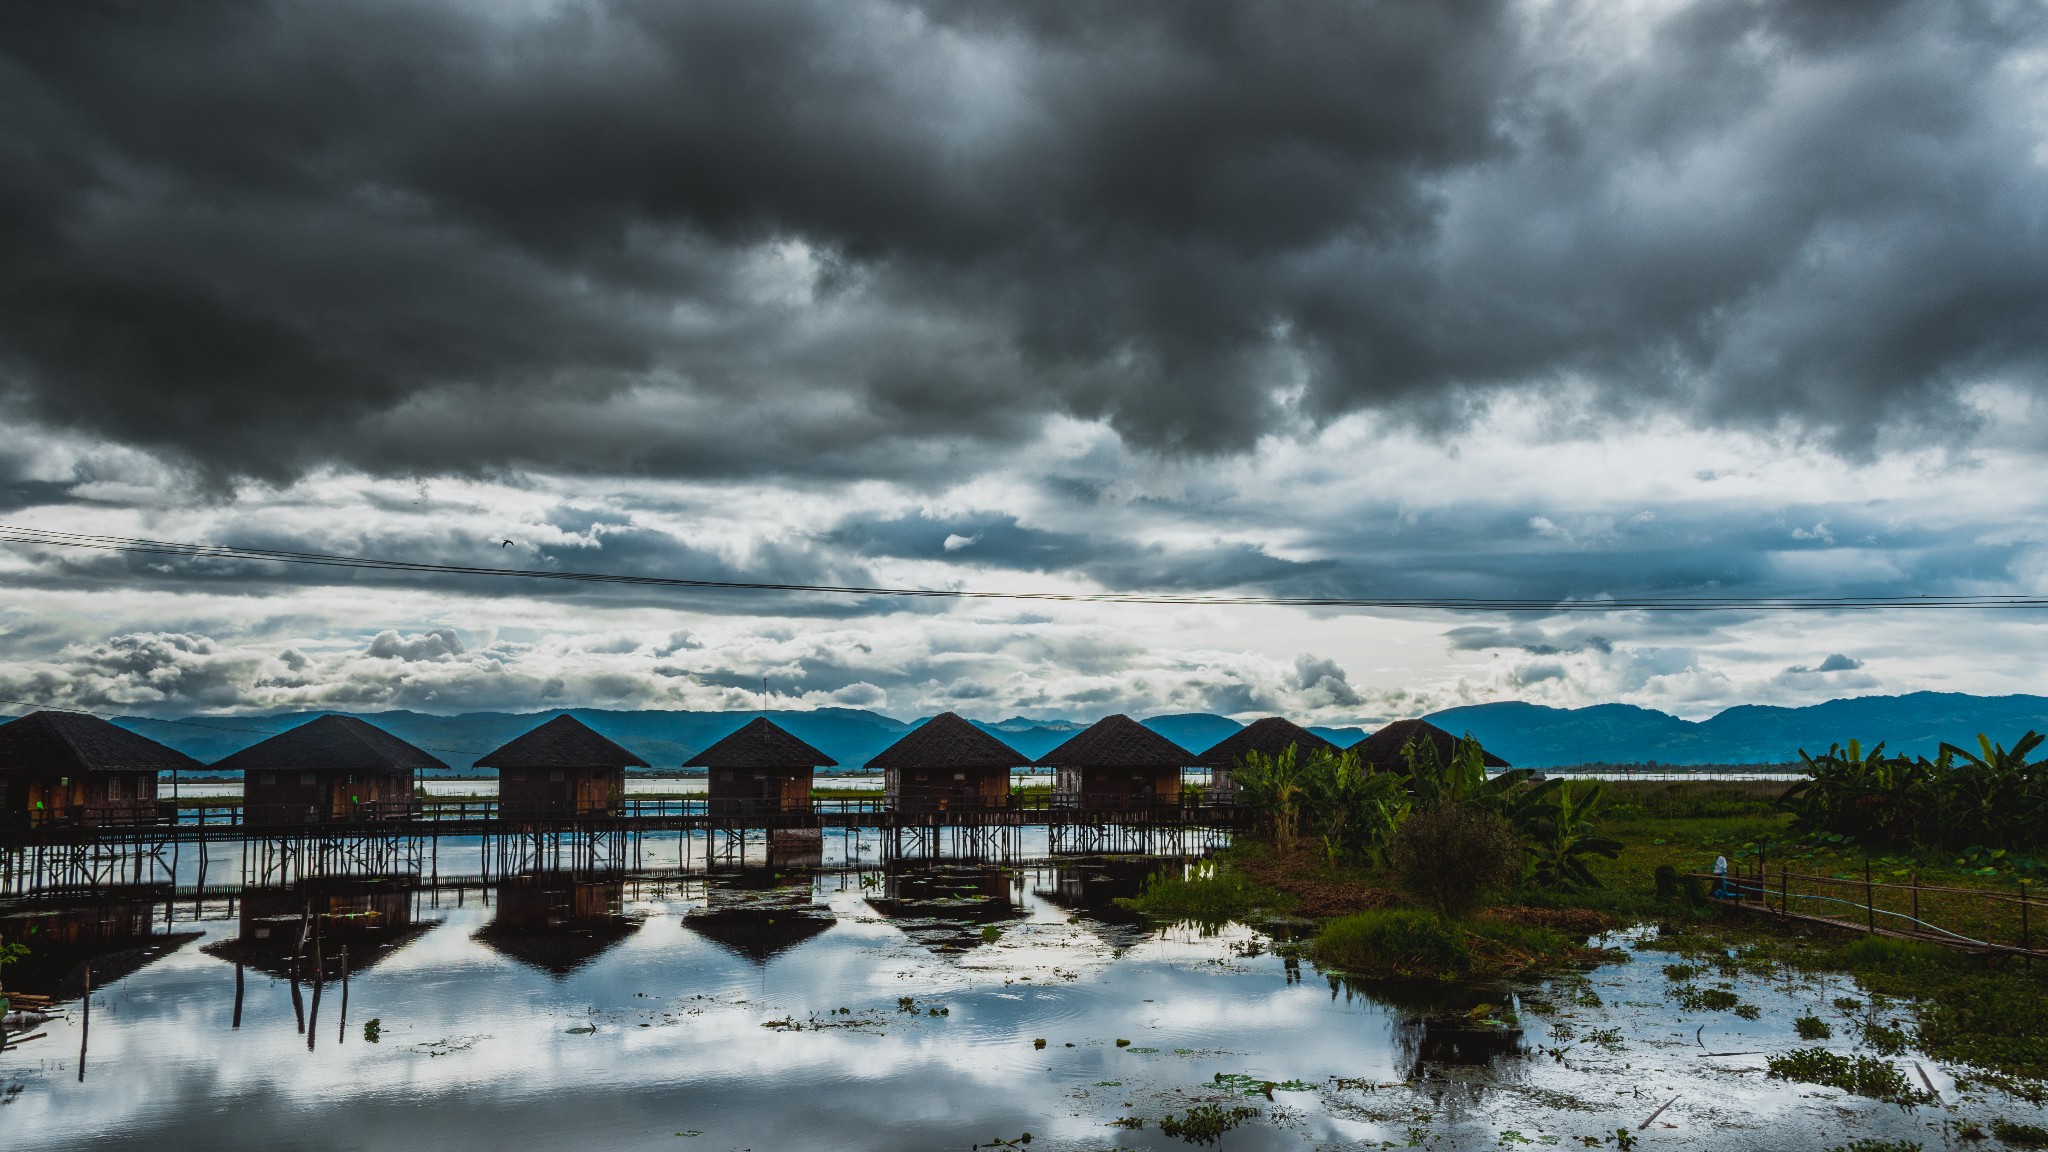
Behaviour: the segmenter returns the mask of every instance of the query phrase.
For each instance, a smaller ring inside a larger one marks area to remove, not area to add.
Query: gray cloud
[[[8,5],[0,33],[0,380],[38,418],[195,459],[216,475],[286,476],[328,462],[399,472],[519,467],[688,474],[959,475],[981,447],[1029,438],[1052,413],[1106,421],[1136,445],[1200,451],[1243,449],[1262,433],[1369,408],[1455,424],[1467,399],[1494,389],[1583,384],[1609,409],[1675,409],[1700,422],[1803,429],[1855,449],[1903,416],[1967,423],[1948,402],[1962,385],[2036,380],[2048,346],[2048,198],[2024,59],[2044,41],[2040,10],[1899,2],[1828,20],[1805,5],[1699,6],[1652,18],[1590,3],[1531,8],[1479,0],[1421,6],[1116,4],[1024,9],[882,0],[671,5],[632,1],[527,8],[228,1],[197,5]]]

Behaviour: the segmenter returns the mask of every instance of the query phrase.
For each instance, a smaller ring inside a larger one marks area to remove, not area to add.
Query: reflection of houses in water
[[[1021,909],[1012,875],[1000,867],[962,863],[912,866],[898,862],[885,863],[881,895],[869,895],[866,902],[911,938],[938,953],[966,952],[989,941],[985,929],[1020,918]]]
[[[496,912],[491,922],[474,934],[474,938],[502,954],[561,979],[638,932],[643,920],[623,913],[623,879],[544,873],[505,878],[496,885]]]
[[[175,933],[157,930],[158,901],[169,898],[167,889],[146,888],[124,893],[117,890],[84,897],[36,899],[17,904],[0,913],[0,940],[29,947],[29,953],[6,968],[6,985],[17,990],[62,999],[76,998],[84,992],[86,967],[90,967],[92,988],[104,987],[172,953],[201,934],[195,932]]]
[[[683,926],[754,964],[763,964],[829,930],[835,922],[831,916],[818,913],[812,901],[813,881],[808,871],[773,867],[745,869],[715,874],[708,879],[706,905],[685,915]]]
[[[1139,896],[1150,877],[1170,869],[1176,872],[1183,866],[1181,860],[1143,857],[1106,857],[1090,859],[1062,860],[1048,872],[1046,885],[1034,888],[1035,894],[1066,910],[1104,926],[1143,932],[1147,923],[1143,915],[1119,905],[1116,900]]]
[[[1512,992],[1506,987],[1487,988],[1392,985],[1378,982],[1370,984],[1346,983],[1346,988],[1390,1006],[1393,1042],[1412,1081],[1455,1077],[1455,1069],[1468,1068],[1497,1073],[1501,1064],[1525,1056],[1522,1027],[1514,1023]]]
[[[206,946],[206,953],[284,979],[312,980],[318,972],[332,978],[339,974],[342,949],[347,948],[350,972],[367,969],[428,931],[436,921],[418,922],[413,912],[417,876],[388,877],[314,880],[283,888],[248,888],[241,894],[237,938]]]

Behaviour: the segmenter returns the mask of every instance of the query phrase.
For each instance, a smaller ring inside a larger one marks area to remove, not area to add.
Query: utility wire
[[[779,592],[844,596],[1190,606],[1265,606],[1315,608],[1366,608],[1529,613],[1833,611],[2048,608],[2048,595],[1782,596],[1632,596],[1591,599],[1455,597],[1326,597],[1105,592],[1101,593],[1002,591],[740,581],[435,563],[240,546],[163,541],[0,525],[0,543],[205,560],[243,561],[425,575],[475,576],[677,589]]]

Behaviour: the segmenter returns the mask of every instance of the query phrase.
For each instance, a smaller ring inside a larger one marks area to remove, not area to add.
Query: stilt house
[[[866,768],[883,772],[886,804],[890,811],[914,813],[1001,809],[1011,806],[1010,780],[1013,769],[1030,763],[1029,758],[952,712],[946,712],[917,727],[868,762]]]
[[[1441,728],[1419,719],[1392,722],[1347,749],[1356,753],[1364,767],[1375,772],[1406,772],[1407,766],[1402,750],[1413,741],[1426,741],[1434,746],[1439,762],[1448,763],[1454,754],[1458,738]],[[1509,762],[1482,750],[1486,767],[1491,770],[1510,768]]]
[[[496,769],[499,774],[499,813],[507,820],[559,819],[619,815],[623,809],[626,767],[649,767],[645,760],[601,735],[570,715],[563,713],[478,759],[475,766]]]
[[[1267,757],[1279,757],[1290,747],[1294,748],[1297,762],[1304,763],[1318,751],[1339,752],[1335,744],[1281,717],[1267,717],[1254,722],[1209,748],[1197,760],[1210,771],[1210,779],[1206,797],[1213,803],[1229,803],[1236,792],[1235,770],[1242,764],[1246,753],[1255,752]]]
[[[440,759],[366,722],[349,716],[326,715],[269,738],[215,762],[213,769],[243,773],[245,820],[251,827],[408,819],[417,812],[416,774],[422,770],[448,767]]]
[[[1057,807],[1116,808],[1178,806],[1181,800],[1182,770],[1197,759],[1180,746],[1123,715],[1111,715],[1084,730],[1039,759],[1036,766],[1056,769],[1053,800]]]
[[[158,773],[203,769],[202,763],[169,747],[94,716],[78,713],[39,711],[0,725],[0,827],[67,825],[103,826],[153,823],[159,819]]]
[[[747,816],[810,811],[810,795],[815,767],[836,767],[838,762],[761,716],[692,757],[684,766],[708,769],[707,810],[713,816]]]

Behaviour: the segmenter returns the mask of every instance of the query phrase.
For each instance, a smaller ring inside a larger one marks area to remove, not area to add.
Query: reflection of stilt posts
[[[349,953],[347,945],[343,945],[340,952],[341,974],[341,1001],[338,1015],[337,1034],[337,1045],[344,1043],[346,1038],[346,1015],[348,1006],[349,986]]]
[[[82,1083],[85,1078],[87,1047],[87,1040],[89,1031],[92,988],[91,970],[89,963],[84,966],[83,973],[84,992],[81,1005],[80,1047],[77,1076],[78,1082]]]

